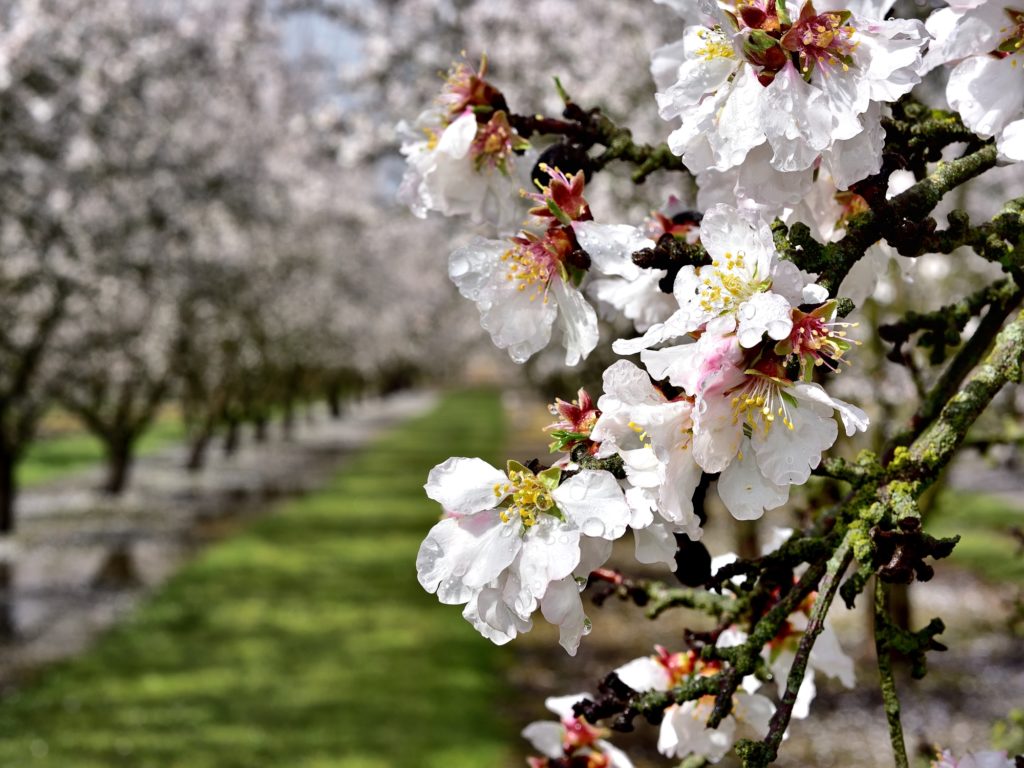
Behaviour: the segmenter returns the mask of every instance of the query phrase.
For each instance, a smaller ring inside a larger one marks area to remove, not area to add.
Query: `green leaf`
[[[561,469],[557,467],[553,467],[543,471],[537,475],[537,478],[540,483],[550,490],[553,490],[558,487],[561,476]]]

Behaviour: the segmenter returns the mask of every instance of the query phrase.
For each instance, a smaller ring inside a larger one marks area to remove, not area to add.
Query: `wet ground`
[[[317,408],[298,424],[289,441],[275,433],[265,444],[257,444],[244,434],[241,448],[231,457],[213,447],[206,468],[196,473],[184,472],[185,448],[180,446],[140,459],[134,470],[130,491],[115,499],[95,491],[101,480],[100,470],[71,475],[55,483],[25,492],[18,502],[18,531],[2,553],[0,576],[9,586],[0,605],[0,624],[5,624],[7,639],[0,643],[0,684],[9,690],[39,665],[76,654],[135,605],[142,596],[166,580],[197,549],[234,531],[249,518],[265,511],[270,500],[301,493],[325,483],[347,457],[382,430],[428,410],[436,400],[433,394],[418,392],[351,404],[342,419],[334,420]]]
[[[961,755],[965,750],[990,749],[990,726],[1014,707],[1024,707],[1024,642],[1011,626],[1020,596],[1019,587],[990,585],[965,572],[940,562],[932,582],[912,585],[911,596],[915,629],[939,615],[948,627],[940,639],[950,647],[946,653],[931,653],[929,675],[919,682],[904,674],[898,679],[908,751],[940,744]],[[684,628],[701,628],[706,618],[686,611],[669,612],[656,622],[647,621],[638,608],[613,600],[596,609],[585,594],[583,603],[594,625],[575,658],[568,657],[557,644],[557,632],[538,618],[532,632],[515,640],[519,663],[509,674],[524,703],[509,715],[522,723],[551,717],[543,708],[544,697],[590,690],[607,672],[633,658],[650,653],[655,642],[671,647],[680,643]],[[879,768],[892,765],[887,726],[877,685],[877,671],[867,615],[861,610],[847,611],[840,605],[832,611],[844,649],[857,660],[858,686],[851,692],[818,676],[818,693],[809,720],[794,722],[777,764],[785,768]],[[521,460],[548,452],[540,428],[548,421],[541,405],[510,396],[506,404],[512,426],[507,455]],[[1024,476],[994,469],[970,458],[950,475],[953,487],[1001,494],[1021,505],[1024,524]],[[613,741],[628,751],[638,768],[679,765],[655,752],[656,731],[638,719],[637,734],[613,736]],[[674,579],[667,570],[643,569],[632,560],[632,542],[619,541],[611,565],[631,575]],[[731,526],[715,525],[713,517],[705,538],[713,555],[730,549]]]

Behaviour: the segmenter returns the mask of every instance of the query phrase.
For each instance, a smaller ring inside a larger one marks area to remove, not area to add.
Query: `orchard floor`
[[[81,652],[97,634],[117,621],[206,545],[232,535],[253,518],[264,514],[274,501],[322,487],[337,471],[339,466],[383,430],[429,410],[437,399],[434,394],[419,392],[352,403],[341,420],[330,419],[324,409],[317,409],[297,423],[287,439],[276,427],[264,442],[244,439],[238,451],[229,456],[214,445],[203,470],[192,473],[183,471],[186,448],[174,442],[177,421],[170,419],[143,440],[149,452],[137,461],[129,491],[116,498],[97,491],[102,479],[98,444],[71,430],[45,442],[30,453],[23,467],[28,478],[49,478],[45,483],[25,489],[18,498],[16,535],[4,542],[0,564],[5,587],[0,605],[0,624],[6,629],[0,642],[0,684],[10,686],[40,665]]]
[[[294,766],[325,768],[454,768],[502,765],[515,735],[515,724],[503,714],[503,665],[510,655],[482,641],[456,614],[419,589],[413,565],[420,539],[437,515],[437,507],[423,497],[422,482],[430,467],[452,454],[492,456],[500,446],[503,420],[497,394],[470,392],[446,396],[435,409],[392,430],[350,460],[322,490],[281,505],[189,562],[132,615],[79,657],[46,668],[0,701],[0,766],[251,768]]]

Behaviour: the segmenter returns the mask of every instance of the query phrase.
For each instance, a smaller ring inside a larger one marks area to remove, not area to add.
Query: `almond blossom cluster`
[[[652,68],[658,86],[657,103],[662,118],[681,122],[668,138],[669,145],[696,175],[728,174],[736,197],[772,207],[798,203],[808,192],[815,173],[826,170],[839,190],[879,170],[884,132],[881,125],[884,104],[907,94],[920,79],[922,55],[927,35],[920,21],[885,19],[895,0],[856,2],[821,0],[794,3],[725,1],[701,3],[701,13],[690,16],[682,41],[655,52]]]
[[[573,706],[587,698],[589,694],[576,694],[559,697],[549,697],[545,702],[545,707],[559,717],[559,722],[539,721],[531,723],[521,733],[542,756],[528,758],[529,768],[557,768],[561,766],[579,766],[587,768],[633,768],[633,764],[623,752],[607,741],[610,732],[606,729],[593,726],[582,717],[574,713]]]
[[[790,486],[804,483],[838,436],[837,414],[848,435],[867,427],[867,416],[859,408],[832,397],[810,379],[816,368],[837,369],[851,343],[814,278],[778,256],[766,224],[754,214],[721,206],[706,213],[698,234],[712,261],[707,266],[681,268],[675,281],[676,310],[662,323],[653,324],[641,338],[613,344],[618,352],[639,352],[647,370],[620,359],[604,372],[604,392],[595,404],[584,391],[575,403],[556,402],[555,449],[581,447],[594,458],[619,457],[623,468],[620,478],[606,470],[583,469],[569,456],[537,473],[513,461],[504,473],[477,459],[452,458],[433,469],[425,489],[442,506],[446,517],[429,534],[416,561],[421,583],[444,603],[465,604],[464,616],[485,636],[502,643],[529,629],[534,611],[561,627],[562,645],[572,654],[590,627],[579,600],[577,582],[610,557],[610,543],[632,530],[639,562],[674,564],[677,534],[698,541],[704,532],[691,500],[703,473],[719,473],[718,493],[728,510],[739,520],[754,519],[786,502]],[[600,230],[591,229],[591,247],[601,239]],[[543,307],[548,297],[537,287],[537,303]],[[497,285],[516,283],[505,274]]]
[[[755,740],[776,750],[791,718],[807,717],[820,675],[852,688],[854,663],[842,650],[827,611],[853,561],[859,568],[843,598],[850,604],[872,575],[890,567],[872,561],[873,536],[915,538],[914,519],[903,518],[875,531],[888,503],[911,484],[901,475],[853,522],[823,515],[804,532],[787,532],[745,566],[734,555],[712,560],[704,542],[711,495],[730,519],[743,524],[781,507],[816,473],[853,484],[875,471],[873,453],[860,465],[822,462],[838,440],[868,430],[868,413],[835,395],[834,378],[855,361],[856,305],[868,299],[893,260],[906,280],[910,260],[933,246],[946,252],[982,239],[1009,272],[1004,220],[970,231],[963,216],[943,230],[920,213],[945,181],[947,157],[966,180],[978,172],[961,162],[980,146],[989,165],[1024,160],[1024,81],[1017,61],[1024,46],[1024,11],[1007,0],[955,0],[923,20],[893,17],[894,0],[657,0],[683,17],[683,39],[653,51],[651,106],[673,126],[660,146],[641,145],[596,109],[584,110],[557,84],[565,107],[561,118],[515,114],[481,68],[455,67],[435,107],[419,120],[426,137],[402,145],[410,164],[400,194],[418,216],[432,209],[491,223],[491,237],[477,236],[450,252],[447,273],[463,297],[473,302],[493,343],[521,364],[560,340],[566,366],[578,366],[602,345],[618,359],[602,365],[600,393],[584,390],[551,405],[550,457],[496,468],[478,458],[452,457],[432,469],[424,488],[442,510],[416,557],[419,582],[443,604],[463,606],[463,616],[481,635],[500,645],[531,629],[537,613],[559,629],[560,644],[572,656],[592,627],[580,594],[597,581],[641,607],[653,600],[699,608],[719,620],[715,630],[685,635],[686,646],[633,660],[607,677],[596,700],[580,695],[547,700],[559,723],[534,723],[522,733],[540,754],[530,766],[630,766],[596,722],[614,711],[627,721],[641,712],[658,728],[658,750],[667,757],[720,762],[735,745],[750,765],[765,766],[776,753],[751,751]],[[589,193],[598,171],[619,160],[633,163],[638,184],[656,170],[687,173],[695,186],[685,195],[674,187],[644,222],[611,214]],[[622,538],[638,563],[666,567],[690,590],[669,597],[646,582],[632,582],[608,563]],[[945,93],[952,112],[931,111],[908,96],[926,74],[949,70]],[[842,556],[823,557],[801,537],[807,536]],[[944,752],[936,765],[970,764],[956,762]],[[906,644],[932,642],[920,632]]]
[[[463,61],[451,67],[443,90],[432,107],[421,113],[413,125],[402,123],[398,127],[408,171],[398,192],[399,199],[419,218],[424,218],[428,211],[437,211],[447,216],[468,215],[475,222],[487,221],[503,227],[512,224],[517,214],[514,196],[519,183],[516,172],[529,169],[530,163],[520,156],[531,146],[510,125],[502,95],[485,80],[486,64],[485,59],[476,71]]]

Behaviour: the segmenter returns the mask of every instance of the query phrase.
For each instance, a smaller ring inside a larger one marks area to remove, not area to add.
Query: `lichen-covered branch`
[[[880,686],[887,719],[896,768],[909,768],[900,716],[901,710],[895,683],[895,679],[887,633],[879,630],[889,621],[889,594],[890,586],[880,579],[876,579],[874,613],[876,625],[875,640],[876,652],[880,678]]]
[[[587,162],[591,170],[599,170],[614,161],[628,162],[636,167],[631,179],[636,183],[641,183],[651,174],[658,170],[688,172],[680,157],[672,153],[667,144],[652,145],[635,142],[629,129],[618,125],[598,108],[585,110],[570,100],[563,91],[565,106],[562,120],[538,115],[510,115],[509,121],[519,134],[528,139],[534,134],[562,136],[585,153],[597,145],[605,148],[595,157],[589,158]]]
[[[799,690],[805,675],[811,651],[818,636],[824,628],[825,619],[839,587],[840,579],[852,560],[853,554],[849,540],[844,540],[828,560],[808,625],[799,643],[787,681],[786,689],[769,725],[769,732],[762,742],[742,741],[737,745],[737,753],[742,759],[744,768],[763,768],[775,760],[785,732],[788,727]]]

